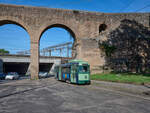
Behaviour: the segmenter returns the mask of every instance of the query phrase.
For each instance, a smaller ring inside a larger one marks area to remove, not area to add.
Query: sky
[[[42,7],[53,8],[70,9],[88,11],[101,12],[110,13],[138,12],[150,12],[150,0],[0,0],[0,4],[11,4],[20,5],[33,6]],[[14,52],[25,50],[29,50],[30,48],[30,39],[28,34],[24,29],[19,26],[11,24],[7,24],[7,25],[0,26],[0,48],[3,48],[10,51],[12,53],[16,53]],[[68,32],[61,28],[50,28],[52,29],[48,29],[42,36],[40,42],[40,48],[44,48],[45,47],[54,45],[66,42],[73,41],[68,33]]]
[[[57,8],[70,9],[83,10],[88,11],[105,12],[134,12],[146,6],[146,5],[150,5],[150,0],[0,0],[0,3],[7,4],[25,5],[30,6],[46,7],[51,8]],[[148,7],[144,9],[139,12],[146,12],[150,11],[150,7]]]

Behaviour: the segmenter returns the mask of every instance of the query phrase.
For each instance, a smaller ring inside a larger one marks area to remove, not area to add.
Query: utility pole
[[[51,56],[51,50],[49,50],[49,56]]]

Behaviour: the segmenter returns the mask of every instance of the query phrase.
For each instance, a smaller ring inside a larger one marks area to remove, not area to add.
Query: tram
[[[90,84],[90,65],[88,64],[89,63],[81,60],[71,60],[67,63],[56,66],[55,67],[55,78],[58,80],[67,82],[77,84]]]

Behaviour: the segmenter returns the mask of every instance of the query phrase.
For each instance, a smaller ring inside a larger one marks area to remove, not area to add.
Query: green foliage
[[[105,43],[104,43],[100,45],[100,48],[104,50],[107,57],[111,57],[112,53],[116,50],[116,47],[111,45],[109,45]]]
[[[91,79],[93,80],[108,81],[115,82],[126,83],[141,84],[146,83],[150,83],[150,76],[144,76],[141,74],[136,74],[130,73],[132,74],[128,73],[110,73],[106,74],[97,74],[91,75]]]
[[[0,49],[0,54],[9,54],[9,51],[8,51],[4,49]]]

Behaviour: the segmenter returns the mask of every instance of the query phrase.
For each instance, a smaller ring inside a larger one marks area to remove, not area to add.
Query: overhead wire
[[[137,12],[147,8],[150,7],[150,4],[147,5],[139,9],[135,10],[135,12]]]
[[[147,5],[142,8],[135,10],[134,13],[138,13],[137,12],[142,10],[148,7],[150,7],[150,4]],[[127,8],[123,9],[122,10],[122,11],[126,9],[134,2],[136,1],[134,0],[132,1],[128,4]],[[115,24],[119,21],[116,21],[112,24]],[[121,19],[116,19],[119,20]],[[109,25],[111,24],[106,24]],[[121,10],[120,9],[120,11],[121,11]]]
[[[129,6],[130,8],[130,5],[136,0],[132,0],[126,5],[125,6],[125,7],[121,9],[120,13],[122,10],[122,12],[128,8]]]

